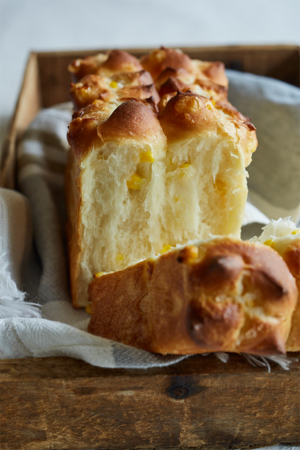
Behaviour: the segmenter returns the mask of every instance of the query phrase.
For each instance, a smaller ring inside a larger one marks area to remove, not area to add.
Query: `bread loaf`
[[[292,323],[291,330],[286,345],[286,351],[300,351],[300,231],[290,219],[281,219],[276,221],[271,221],[268,225],[264,227],[263,231],[260,237],[251,239],[254,242],[259,242],[268,246],[275,250],[284,260],[288,267],[291,273],[295,279],[298,291],[298,299],[295,310],[292,317]]]
[[[226,101],[217,101],[189,90],[182,92],[168,92],[160,102],[158,111],[154,96],[144,100],[139,94],[134,98],[123,97],[122,89],[144,88],[145,76],[152,76],[157,83],[161,71],[170,70],[185,71],[193,82],[203,76],[205,82],[227,82],[222,66],[198,62],[179,52],[163,49],[166,61],[154,70],[146,58],[152,61],[152,54],[138,61],[123,54],[112,63],[115,52],[72,64],[73,74],[87,76],[92,83],[91,72],[96,79],[98,100],[90,95],[91,104],[76,112],[69,128],[68,139],[71,146],[66,176],[66,184],[68,216],[68,234],[71,274],[72,301],[75,307],[87,306],[87,287],[95,273],[116,271],[193,239],[205,239],[213,235],[230,235],[239,237],[247,193],[246,168],[257,145],[255,130],[252,124]],[[81,86],[72,85],[76,107],[82,106],[79,93],[83,91],[84,81]],[[123,82],[116,88],[108,88],[108,80],[115,76],[114,81],[127,78],[127,86]],[[144,69],[150,70],[151,75],[145,75]]]
[[[96,275],[89,288],[89,299],[92,303],[92,314],[88,329],[91,333],[148,351],[165,354],[192,354],[215,351],[244,352],[260,355],[285,354],[285,343],[290,331],[292,314],[297,300],[297,292],[295,281],[281,257],[269,247],[233,239],[220,237],[177,248],[155,258],[148,259],[128,268],[110,274]]]

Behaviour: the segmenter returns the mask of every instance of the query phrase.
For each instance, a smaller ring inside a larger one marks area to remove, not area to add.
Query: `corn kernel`
[[[186,163],[183,164],[179,167],[182,168],[186,168],[190,166],[190,164]]]
[[[131,178],[126,182],[127,184],[128,189],[137,190],[141,189],[141,185],[142,185],[144,179],[140,176],[137,174],[133,174]]]
[[[147,162],[153,163],[154,161],[154,159],[151,152],[149,151],[145,152],[140,154],[140,161],[138,162],[142,163]]]
[[[111,87],[114,89],[117,89],[118,87],[118,86],[117,82],[113,81],[111,81],[110,86]]]
[[[85,307],[85,311],[89,314],[93,314],[92,313],[91,305],[89,305]]]
[[[264,244],[265,245],[270,246],[272,249],[274,246],[274,241],[271,239],[269,239],[265,241]]]
[[[124,255],[122,253],[118,253],[116,257],[116,259],[118,262],[122,262],[124,259]]]
[[[300,230],[296,230],[298,229],[295,230],[290,234],[295,235],[300,234]]]
[[[159,252],[162,254],[167,252],[172,248],[171,245],[166,244],[161,248],[163,249]]]
[[[96,278],[98,278],[102,276],[105,272],[97,272],[99,273],[95,273],[94,276]]]

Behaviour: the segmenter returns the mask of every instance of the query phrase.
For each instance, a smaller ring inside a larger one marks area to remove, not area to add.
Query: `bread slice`
[[[292,319],[292,324],[291,331],[286,344],[286,351],[300,351],[300,230],[291,220],[287,219],[280,219],[276,221],[272,221],[264,227],[261,236],[252,239],[253,242],[259,242],[268,246],[275,250],[284,260],[295,279],[298,291],[298,300]]]
[[[172,250],[156,258],[150,258],[130,267],[110,274],[96,275],[89,288],[89,299],[92,303],[92,314],[88,329],[93,334],[117,341],[135,347],[157,353],[168,354],[192,354],[215,351],[244,352],[260,355],[285,354],[285,343],[290,331],[292,314],[297,300],[297,292],[295,281],[281,257],[269,247],[230,238],[217,237],[206,241],[196,242]]]

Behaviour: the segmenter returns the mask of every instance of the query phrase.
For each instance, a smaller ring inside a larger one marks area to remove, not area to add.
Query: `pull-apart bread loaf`
[[[298,299],[296,307],[292,317],[292,325],[290,334],[286,343],[286,351],[300,351],[300,231],[290,219],[281,219],[276,221],[271,221],[268,225],[264,227],[262,234],[259,238],[255,237],[250,241],[255,242],[259,242],[268,246],[275,250],[284,260],[288,267],[291,273],[295,279],[298,290]]]
[[[199,242],[172,250],[156,258],[146,260],[120,271],[105,275],[97,274],[89,288],[89,295],[92,302],[92,314],[88,329],[91,333],[142,349],[163,354],[191,354],[215,351],[244,352],[260,355],[272,355],[285,353],[285,343],[290,331],[292,314],[297,300],[297,292],[295,281],[282,258],[273,250],[266,246],[223,237]]]
[[[146,74],[141,64],[147,69],[147,56],[140,61],[125,52],[118,51],[75,62],[71,65],[74,75],[115,77],[113,83],[122,78],[123,82],[110,88],[116,92],[103,95],[99,86],[98,99],[74,114],[68,133],[71,150],[67,168],[67,183],[68,233],[71,273],[72,300],[75,307],[86,307],[88,284],[96,272],[109,272],[122,269],[150,256],[195,239],[205,239],[213,235],[231,235],[239,237],[247,193],[246,172],[245,167],[251,162],[251,155],[257,145],[255,129],[251,123],[227,102],[218,102],[189,90],[182,92],[169,92],[157,109],[154,96],[144,99],[138,95],[129,99],[120,91],[137,87],[144,89],[145,78],[157,77],[160,70],[165,70],[165,65]],[[217,72],[215,79],[228,83],[224,72],[209,70],[211,63],[203,63],[206,70],[199,71],[200,62],[193,61],[185,54],[172,50],[160,49],[174,59],[174,55],[189,62],[191,69],[183,68],[185,72],[192,71],[195,80],[204,72],[207,79]],[[82,104],[79,98],[82,87],[73,85],[73,100],[78,107]],[[179,63],[173,64],[168,60],[167,67],[178,70]]]
[[[70,88],[75,111],[67,136],[71,146],[66,175],[66,191],[68,214],[68,231],[72,300],[76,308],[92,304],[92,315],[89,327],[91,333],[147,350],[160,353],[187,354],[211,351],[234,351],[265,355],[284,353],[286,341],[288,351],[300,348],[299,327],[300,305],[296,306],[299,284],[299,237],[285,238],[274,236],[267,247],[260,244],[265,236],[255,244],[238,241],[247,194],[246,168],[257,145],[254,126],[227,101],[228,83],[222,63],[211,63],[192,60],[180,51],[162,48],[151,52],[139,60],[123,51],[118,50],[75,61],[69,66],[74,82]]]

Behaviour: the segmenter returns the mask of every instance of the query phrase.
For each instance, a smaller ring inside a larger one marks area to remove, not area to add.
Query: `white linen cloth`
[[[18,182],[21,193],[0,188],[0,358],[68,356],[84,360],[92,364],[103,367],[144,368],[172,364],[184,358],[180,356],[162,356],[136,349],[102,338],[91,335],[86,332],[89,316],[84,310],[75,310],[71,305],[68,284],[66,251],[64,194],[63,193],[64,169],[68,147],[66,139],[67,127],[71,118],[71,104],[64,104],[41,111],[20,140],[18,152]],[[287,84],[261,77],[229,71],[231,102],[245,114],[251,111],[251,118],[257,128],[260,141],[258,152],[262,153],[259,164],[254,161],[252,190],[250,196],[264,207],[263,211],[273,218],[279,218],[275,214],[290,215],[297,221],[300,208],[300,201],[299,156],[299,124],[300,90]],[[268,218],[251,204],[247,204],[244,220],[244,231],[258,233],[262,225],[268,223]],[[255,169],[260,172],[260,163],[268,166],[267,181],[264,174],[256,175]],[[287,363],[284,357],[272,358],[287,368]],[[254,362],[269,366],[265,358],[258,358]],[[227,355],[217,354],[220,359],[227,361]],[[280,185],[280,196],[275,194]]]

